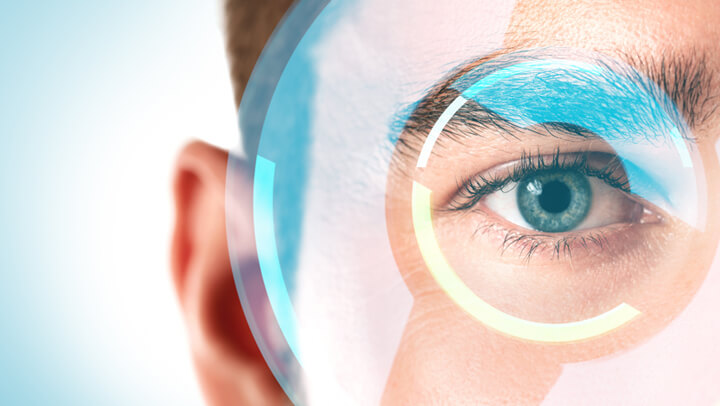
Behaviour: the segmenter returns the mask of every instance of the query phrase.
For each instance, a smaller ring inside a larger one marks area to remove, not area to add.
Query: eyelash
[[[592,152],[585,152],[566,154],[557,149],[551,156],[531,153],[526,151],[522,153],[520,160],[506,173],[474,176],[461,184],[458,197],[454,198],[449,207],[450,211],[461,212],[470,210],[487,196],[506,187],[508,184],[515,183],[542,172],[566,170],[573,170],[590,177],[595,177],[626,193],[631,194],[629,182],[625,177],[621,160],[616,156],[611,156],[601,167],[594,167],[588,162]],[[608,246],[608,240],[604,231],[587,232],[582,235],[565,235],[531,234],[517,230],[510,230],[493,223],[487,223],[476,230],[475,234],[498,228],[506,233],[502,240],[502,253],[511,248],[517,248],[526,262],[536,253],[549,250],[554,258],[560,258],[561,255],[572,257],[573,246],[588,249],[592,245],[602,250]]]
[[[631,194],[630,186],[628,180],[617,172],[622,172],[623,166],[617,155],[611,158],[599,168],[593,167],[588,163],[590,152],[573,153],[574,158],[568,157],[557,149],[552,156],[523,152],[517,164],[513,166],[508,174],[476,175],[462,183],[457,197],[453,198],[449,206],[449,211],[463,211],[471,209],[484,198],[492,193],[501,190],[511,183],[516,183],[533,175],[543,172],[562,171],[576,171],[589,177],[595,177],[616,188],[626,193]]]
[[[568,257],[572,257],[573,250],[577,247],[581,247],[587,251],[592,245],[604,251],[609,245],[609,241],[605,231],[596,231],[582,235],[563,236],[555,237],[543,234],[528,234],[515,230],[507,230],[503,229],[504,235],[502,241],[501,254],[512,248],[516,248],[521,258],[528,262],[535,253],[544,252],[551,252],[553,259],[559,259],[562,255]],[[485,231],[486,232],[495,227],[502,228],[493,224],[487,224],[479,227],[475,234]]]

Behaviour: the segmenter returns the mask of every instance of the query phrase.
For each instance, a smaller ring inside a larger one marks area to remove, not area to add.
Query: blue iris
[[[517,204],[524,219],[536,230],[551,233],[565,232],[574,229],[586,218],[592,202],[592,190],[586,175],[578,172],[568,170],[541,172],[531,176],[520,182],[517,192]]]

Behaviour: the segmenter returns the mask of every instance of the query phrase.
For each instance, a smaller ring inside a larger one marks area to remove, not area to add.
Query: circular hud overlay
[[[718,163],[717,124],[700,124],[683,97],[680,79],[702,78],[702,67],[655,63],[653,56],[630,58],[620,52],[591,50],[578,46],[504,47],[514,23],[512,6],[467,0],[449,8],[438,5],[385,4],[379,1],[299,2],[276,31],[253,72],[239,110],[244,153],[230,154],[226,192],[228,244],[237,289],[252,331],[270,369],[295,404],[503,403],[518,404],[713,404],[720,396],[716,388],[720,374],[719,331],[715,309],[720,307],[718,256]],[[433,21],[454,21],[427,30]],[[250,229],[255,247],[247,247]]]

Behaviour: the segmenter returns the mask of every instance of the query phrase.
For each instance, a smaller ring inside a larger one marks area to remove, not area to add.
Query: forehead
[[[669,50],[684,51],[689,47],[699,51],[716,50],[720,33],[720,2],[712,0],[700,1],[645,0],[633,1],[623,1],[519,0],[514,9],[506,42],[510,46],[524,44],[547,46],[562,45],[606,51],[625,48],[641,49],[649,52]],[[720,53],[714,52],[716,62]]]

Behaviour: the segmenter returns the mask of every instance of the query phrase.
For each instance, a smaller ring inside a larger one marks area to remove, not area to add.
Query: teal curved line
[[[273,191],[274,185],[275,163],[258,155],[256,161],[254,180],[253,205],[253,216],[258,259],[262,277],[271,307],[280,328],[291,350],[298,362],[302,366],[301,358],[296,334],[297,330],[297,319],[294,309],[283,275],[277,249],[273,208],[274,196]]]

